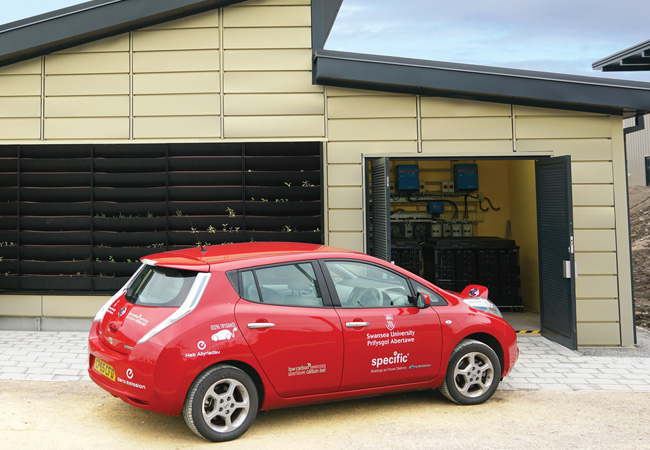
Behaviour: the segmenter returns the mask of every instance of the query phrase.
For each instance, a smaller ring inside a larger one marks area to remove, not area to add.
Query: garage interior
[[[383,192],[383,184],[373,183],[373,168],[380,160],[368,160],[367,174],[368,248],[370,253],[378,256],[377,239],[389,241],[391,262],[417,274],[443,288],[459,292],[468,284],[481,284],[489,287],[489,296],[517,331],[538,331],[540,327],[540,304],[535,161],[530,159],[428,159],[387,159],[389,212],[388,231],[378,230],[378,222],[383,227],[383,212],[377,212],[377,199]]]

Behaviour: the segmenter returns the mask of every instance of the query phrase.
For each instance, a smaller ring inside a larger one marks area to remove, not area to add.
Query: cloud
[[[631,6],[604,0],[469,0],[451,2],[438,0],[405,0],[401,2],[382,0],[345,0],[326,47],[330,49],[448,61],[598,76],[603,75],[590,69],[592,62],[631,46],[650,39],[646,21],[650,14],[650,2],[639,2]],[[650,80],[650,73],[642,74],[605,74],[612,76]]]
[[[0,25],[7,23],[16,21],[48,12],[77,4],[82,2],[82,0],[27,0],[13,1],[5,0],[0,3]]]

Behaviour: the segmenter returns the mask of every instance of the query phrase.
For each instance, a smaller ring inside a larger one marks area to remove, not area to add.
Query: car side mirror
[[[419,292],[417,296],[416,301],[416,306],[421,309],[427,308],[431,305],[431,301],[429,295],[424,293]]]

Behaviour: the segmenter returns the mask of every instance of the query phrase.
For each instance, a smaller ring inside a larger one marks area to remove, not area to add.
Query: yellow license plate
[[[93,366],[94,370],[110,379],[110,380],[115,381],[115,371],[113,367],[97,358],[96,358]]]

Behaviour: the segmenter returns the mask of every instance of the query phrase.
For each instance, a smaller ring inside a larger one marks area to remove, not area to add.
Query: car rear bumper
[[[145,344],[146,348],[141,348],[128,354],[117,352],[103,343],[98,333],[98,325],[96,321],[91,328],[89,339],[89,349],[88,372],[92,381],[108,392],[129,404],[150,411],[173,415],[178,414],[178,409],[169,395],[157,388],[154,377],[157,358],[160,352],[158,347],[150,343]],[[103,374],[95,366],[97,358],[109,368]]]
[[[519,347],[518,349],[516,334],[514,338],[509,345],[505,350],[508,356],[507,363],[504,365],[502,377],[504,377],[511,372],[515,365],[519,357]]]

